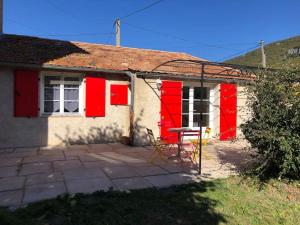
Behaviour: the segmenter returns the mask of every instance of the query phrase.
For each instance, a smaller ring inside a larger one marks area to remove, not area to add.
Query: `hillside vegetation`
[[[267,59],[267,67],[272,68],[281,68],[281,66],[286,64],[290,65],[292,64],[296,66],[300,66],[300,34],[299,36],[293,37],[288,39],[282,40],[269,44],[265,46],[265,51]],[[236,57],[226,61],[226,63],[230,63],[237,64],[255,66],[261,66],[261,52],[260,48],[258,48],[241,56]]]

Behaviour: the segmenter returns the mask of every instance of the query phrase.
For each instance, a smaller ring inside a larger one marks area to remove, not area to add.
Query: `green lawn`
[[[29,205],[28,207],[19,209],[13,212],[3,209],[0,210],[0,225],[22,225],[45,224],[66,225],[70,224],[83,225],[112,225],[116,224],[121,225],[146,225],[205,224],[296,224],[300,224],[300,182],[289,183],[276,181],[271,181],[267,184],[262,184],[251,178],[231,177],[232,178],[210,182],[203,182],[199,184],[185,185],[161,190],[151,189],[136,191],[129,193],[123,193],[111,191],[107,193],[99,192],[92,195],[78,195],[72,198],[67,196],[58,199],[45,201]]]

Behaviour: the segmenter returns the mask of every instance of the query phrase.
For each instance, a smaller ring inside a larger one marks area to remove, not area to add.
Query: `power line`
[[[76,16],[72,14],[71,14],[63,9],[63,8],[60,7],[56,4],[50,0],[44,0],[43,2],[49,5],[53,8],[65,15],[67,15],[73,19],[81,22],[82,21],[78,19],[78,16]]]
[[[107,33],[84,33],[68,34],[37,34],[40,35],[51,37],[67,36],[79,36],[77,37],[82,36],[97,36],[101,35],[99,36],[103,35],[103,36],[107,35],[111,35],[114,33],[109,32]]]
[[[216,61],[218,62],[222,62],[232,58],[236,56],[243,55],[241,54],[246,53],[257,48],[258,47],[257,44],[255,46],[244,50],[238,52],[228,56],[220,59]]]
[[[44,32],[46,31],[36,28],[34,28],[25,24],[19,22],[11,19],[8,19],[8,21],[31,30],[36,32],[39,33],[34,35],[41,36],[52,37],[69,36],[90,36],[107,35],[112,35],[113,33],[114,32],[100,33],[79,33],[73,34],[69,33],[61,34],[43,34],[40,32]]]
[[[112,38],[115,33],[114,31],[115,25],[115,23],[113,23],[111,31],[111,35],[108,36],[106,43],[110,43],[110,42]]]
[[[158,4],[166,0],[158,0],[160,1],[153,2],[153,3],[142,8],[134,11],[124,16],[120,17],[120,19],[124,19],[134,15],[145,10],[150,8],[153,7],[153,6]]]
[[[211,44],[200,42],[196,41],[198,42],[193,41],[177,36],[170,34],[157,31],[150,29],[135,25],[131,24],[130,24],[127,22],[122,22],[125,24],[137,29],[143,30],[149,32],[162,36],[169,38],[175,39],[186,42],[191,43],[198,44],[196,45],[201,45],[212,48],[224,49],[228,50],[232,50],[236,51],[236,49],[235,49],[224,47],[217,45]]]
[[[7,17],[7,21],[18,25],[26,28],[35,32],[44,32],[46,31],[39,28],[37,28],[30,26],[29,26],[21,22],[8,18]]]

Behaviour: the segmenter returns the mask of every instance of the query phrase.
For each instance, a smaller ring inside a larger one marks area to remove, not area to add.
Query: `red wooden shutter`
[[[178,141],[178,134],[169,132],[169,128],[176,128],[181,127],[182,119],[182,82],[168,81],[164,81],[162,82],[161,93],[161,123],[160,121],[161,129],[161,137],[166,140],[170,143],[177,143]]]
[[[110,102],[111,100],[111,105],[128,105],[128,85],[122,85],[112,84],[110,88],[111,95]]]
[[[105,92],[106,85],[106,81],[104,78],[92,76],[86,76],[86,116],[89,117],[101,117],[105,116],[105,96],[106,90]]]
[[[37,117],[38,115],[38,105],[39,94],[38,96],[39,89],[38,82],[39,84],[38,77],[38,71],[24,70],[16,70],[14,76],[14,113],[16,117]]]
[[[220,89],[220,140],[227,140],[234,139],[236,136],[237,114],[237,88],[235,84],[232,84],[222,83]]]

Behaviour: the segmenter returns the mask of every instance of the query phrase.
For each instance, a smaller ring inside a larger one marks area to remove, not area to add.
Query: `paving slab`
[[[64,156],[64,154],[63,150],[40,150],[39,152],[38,150],[38,155],[48,156],[51,155],[49,156],[55,155],[60,156]]]
[[[83,155],[87,153],[87,152],[86,150],[78,149],[71,149],[67,150],[64,150],[64,153],[66,157],[77,156]]]
[[[65,185],[63,182],[54,182],[56,183],[41,184],[31,185],[26,187],[25,190],[23,202],[26,203],[28,203],[42,200],[54,198],[67,192]]]
[[[52,170],[51,163],[49,162],[39,162],[41,163],[37,163],[23,164],[20,170],[20,175],[27,175],[41,173],[45,173],[52,172]]]
[[[160,164],[159,166],[170,173],[174,173],[183,172],[184,170],[184,169],[181,165],[173,164]]]
[[[23,159],[23,163],[27,163],[40,162],[50,162],[60,160],[65,160],[65,158],[63,154],[59,154],[61,155],[42,155],[36,156],[26,157]]]
[[[3,191],[7,191],[21,189],[24,187],[25,177],[17,176],[19,177],[13,177],[1,178],[0,181],[0,192]]]
[[[139,167],[134,167],[132,168],[138,175],[143,176],[159,175],[163,174],[167,174],[169,173],[165,170],[157,166],[141,166]]]
[[[102,190],[106,191],[110,189],[113,185],[109,179],[105,178],[89,178],[91,179],[86,179],[72,180],[66,181],[67,188],[69,193],[73,194],[78,193],[93,193],[93,192]]]
[[[103,169],[104,171],[108,176],[109,177],[113,179],[120,178],[126,178],[139,176],[135,171],[127,166],[123,166],[119,167],[104,167]]]
[[[0,155],[4,153],[10,153],[14,151],[14,148],[1,148],[0,151]]]
[[[1,154],[1,158],[3,159],[4,158],[19,158],[26,157],[35,156],[37,155],[37,151],[31,152],[32,151],[28,152],[25,151],[21,152],[23,151],[19,152],[15,152],[15,151],[11,153],[7,153]]]
[[[80,161],[78,160],[68,160],[64,161],[57,161],[53,162],[54,170],[57,171],[63,171],[72,169],[76,169],[83,168],[83,167]]]
[[[98,159],[107,163],[118,165],[124,163],[122,164],[126,163],[117,158],[112,157],[111,153],[110,155],[111,152],[108,152],[108,155],[107,152],[104,153],[98,154],[97,155],[97,159]]]
[[[128,145],[126,145],[119,143],[109,143],[107,144],[113,148],[113,149],[117,149],[124,148],[128,147]]]
[[[193,177],[184,173],[175,173],[177,174],[173,174],[161,175],[144,177],[146,180],[156,187],[160,188],[165,187],[167,187],[173,185],[177,185],[190,183],[196,181],[198,181]]]
[[[22,147],[18,147],[20,148],[15,148],[15,152],[35,152],[39,150],[39,147],[30,147],[32,148],[28,147],[23,147],[25,148]]]
[[[21,163],[22,159],[23,158],[18,157],[20,158],[11,157],[7,158],[1,158],[1,154],[0,157],[0,167],[13,166],[19,165]]]
[[[97,178],[106,178],[106,176],[102,170],[98,168],[94,168],[84,169],[80,168],[82,169],[77,169],[65,171],[63,173],[65,180],[76,180],[80,179]]]
[[[114,185],[115,185],[117,189],[123,191],[128,190],[139,189],[146,188],[150,188],[154,186],[145,179],[141,177],[132,177],[134,178],[130,178],[114,179],[112,181]]]
[[[83,145],[72,145],[68,146],[68,150],[88,150],[89,148],[89,146],[87,145],[81,144]]]
[[[85,153],[87,154],[83,154],[79,156],[79,159],[83,162],[88,162],[99,161],[103,159],[102,156],[94,153]]]
[[[146,158],[144,159],[148,159],[150,156],[152,152],[148,150],[144,151],[136,152],[135,153],[141,157]],[[130,156],[130,153],[126,153],[124,154],[129,154]]]
[[[15,190],[17,191],[12,191],[0,192],[0,206],[6,207],[7,206],[19,206],[21,203],[23,195],[23,190]]]
[[[89,145],[89,150],[87,151],[92,151],[97,152],[97,151],[101,152],[106,151],[112,151],[113,147],[107,144],[89,144],[88,147]]]
[[[138,156],[126,156],[128,155],[112,152],[104,152],[99,155],[101,155],[107,158],[108,158],[119,161],[125,162],[129,164],[142,163],[147,163],[147,160]]]
[[[0,170],[0,178],[6,177],[17,176],[18,172],[18,168],[20,167],[17,166],[11,166],[7,167],[1,167]]]
[[[116,148],[116,152],[123,153],[130,153],[141,152],[145,152],[150,151],[143,147],[134,147],[126,146],[128,147],[120,148]]]
[[[41,152],[43,150],[57,151],[55,150],[66,150],[67,148],[67,146],[42,146],[44,147],[40,147]]]
[[[112,186],[122,190],[145,188],[154,186],[159,188],[193,182],[198,182],[200,178],[197,174],[197,168],[189,161],[167,160],[163,161],[156,157],[153,163],[149,163],[147,160],[151,151],[145,148],[137,147],[131,147],[118,143],[113,143],[109,144],[100,144],[84,146],[80,145],[76,145],[69,148],[59,148],[53,149],[41,148],[40,150],[27,148],[7,153],[4,152],[0,153],[0,205],[15,205],[22,204],[21,199],[23,194],[25,194],[25,203],[49,198],[53,198],[60,194],[64,193],[68,190],[72,193],[82,192],[85,193],[91,193],[98,190],[107,190]],[[243,151],[229,144],[227,145],[219,145],[217,150],[215,147],[208,150],[204,149],[207,156],[203,155],[201,180],[209,180],[217,178],[223,178],[237,173],[237,169],[240,157],[245,157]]]
[[[84,167],[87,168],[96,168],[113,167],[124,166],[127,164],[123,162],[112,163],[106,162],[108,161],[98,160],[100,161],[88,162],[82,162]]]
[[[63,181],[63,177],[61,173],[59,172],[52,172],[50,173],[42,173],[38,174],[30,175],[26,177],[26,185],[31,185],[42,184],[56,182]]]

